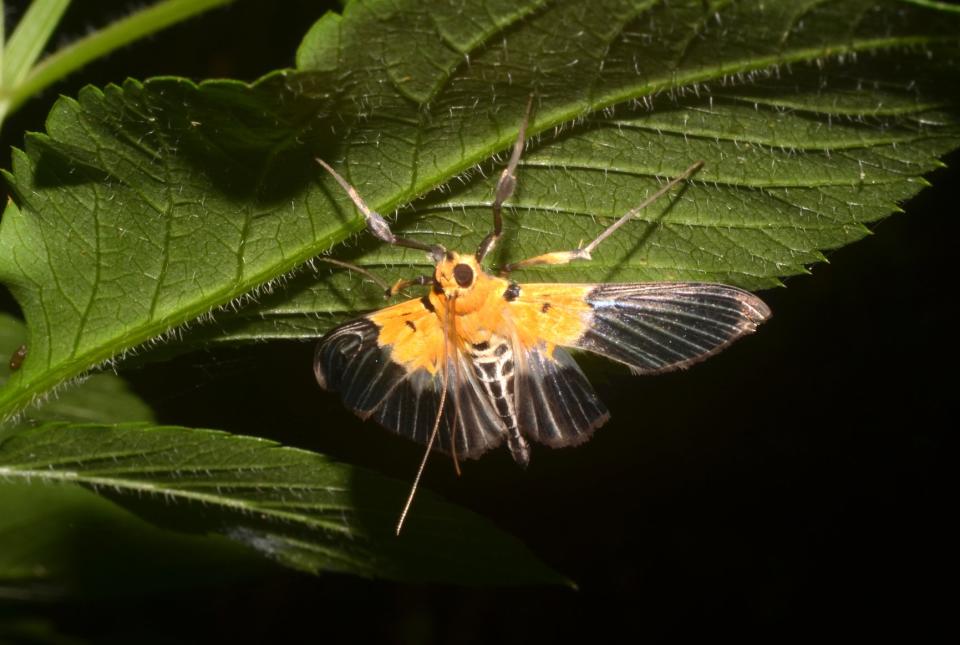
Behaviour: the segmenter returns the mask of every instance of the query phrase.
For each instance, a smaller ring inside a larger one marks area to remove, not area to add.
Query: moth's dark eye
[[[467,287],[471,285],[473,281],[474,275],[472,268],[469,265],[460,263],[454,266],[453,271],[454,278],[460,287]]]

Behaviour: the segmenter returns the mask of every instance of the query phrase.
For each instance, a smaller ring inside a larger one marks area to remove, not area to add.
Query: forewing
[[[362,418],[372,418],[391,431],[424,444],[428,441],[440,408],[441,393],[446,378],[448,392],[437,437],[438,448],[449,453],[454,440],[458,457],[474,458],[500,443],[502,436],[500,425],[463,365],[458,367],[454,361],[463,361],[459,356],[450,358],[443,369],[429,370],[409,357],[442,356],[443,336],[417,301],[410,301],[346,323],[332,330],[319,341],[315,353],[314,368],[317,381],[324,389],[340,393],[344,403]],[[383,343],[388,338],[393,342]]]
[[[518,298],[510,304],[523,344],[532,349],[542,342],[577,348],[596,353],[627,365],[637,373],[653,373],[686,367],[719,351],[741,336],[755,331],[757,326],[771,315],[769,308],[756,296],[735,287],[706,283],[635,283],[585,285],[543,284],[521,285]]]
[[[362,418],[367,418],[384,402],[409,375],[406,368],[391,358],[392,346],[381,347],[378,343],[380,329],[369,318],[363,317],[348,322],[328,332],[317,344],[314,359],[314,371],[318,382],[323,389],[340,393],[344,403]]]
[[[604,424],[609,418],[608,410],[598,397],[586,377],[571,356],[560,347],[554,347],[549,354],[545,348],[524,349],[517,375],[517,390],[516,395],[520,432],[529,438],[552,447],[562,447],[580,444],[590,438],[594,430]]]

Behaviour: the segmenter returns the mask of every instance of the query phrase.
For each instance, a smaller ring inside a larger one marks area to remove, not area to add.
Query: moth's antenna
[[[460,477],[462,474],[460,469],[456,443],[456,434],[460,410],[459,401],[460,366],[459,355],[454,362],[453,374],[454,406],[454,417],[450,429],[450,439],[451,453],[456,475]],[[453,320],[453,312],[451,306],[451,310],[448,314],[448,320]]]
[[[437,435],[443,412],[447,394],[446,379],[444,379],[443,389],[441,395],[440,403],[437,416],[422,459],[409,494],[398,520],[396,528],[396,535],[399,536],[406,518],[411,506],[422,475],[432,449],[433,444]]]
[[[447,299],[447,315],[445,321],[445,355],[449,361],[449,356],[454,355],[453,367],[454,413],[453,422],[450,428],[450,447],[456,475],[460,478],[462,474],[459,464],[456,442],[456,434],[460,408],[459,385],[461,381],[459,356],[457,347],[454,343],[456,337],[454,325],[455,315],[455,304],[456,296],[454,295]]]
[[[396,529],[396,536],[400,533],[411,506],[439,429],[446,403],[449,378],[447,367],[449,362],[450,338],[448,326],[452,320],[455,297],[450,297],[447,302],[446,320],[444,322],[444,350],[442,358],[443,363],[443,379],[441,396],[436,419],[433,427],[422,459],[407,499],[399,517]],[[456,414],[454,422],[456,422]]]
[[[456,445],[456,435],[459,413],[459,399],[458,390],[456,385],[459,381],[455,379],[454,388],[454,415],[450,430],[451,454],[456,474],[459,478],[462,475],[459,463]]]
[[[451,449],[456,476],[459,477],[462,475],[461,469],[459,465],[459,461],[455,443],[455,437],[452,437],[451,442]],[[458,405],[455,401],[455,411],[458,407]],[[454,423],[456,425],[456,413]]]

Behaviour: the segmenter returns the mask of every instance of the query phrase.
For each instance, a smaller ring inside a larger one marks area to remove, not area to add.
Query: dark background
[[[690,372],[640,379],[596,361],[585,367],[614,416],[589,444],[569,450],[536,449],[528,472],[515,468],[504,450],[468,465],[459,481],[440,459],[427,471],[425,485],[490,518],[580,585],[578,591],[559,588],[472,589],[405,585],[330,575],[314,578],[282,570],[244,583],[163,592],[43,606],[61,632],[101,642],[284,641],[303,631],[311,641],[350,637],[408,643],[584,640],[621,632],[632,639],[688,633],[715,635],[726,628],[773,634],[902,634],[917,637],[945,622],[956,607],[943,589],[953,585],[947,558],[956,550],[947,527],[957,505],[947,492],[946,441],[953,410],[954,318],[946,313],[955,296],[951,276],[957,238],[956,169],[931,174],[932,187],[876,228],[876,235],[835,253],[809,275],[787,279],[787,288],[762,293],[776,314],[757,334]],[[192,355],[124,374],[164,421],[269,436],[409,480],[421,451],[344,411],[336,397],[318,391],[311,372],[312,345],[284,343]],[[24,107],[4,125],[3,166],[25,130],[40,130],[55,94],[75,95],[80,87],[162,74],[253,79],[269,70],[291,65],[298,41],[322,11],[322,3],[305,0],[276,2],[246,0],[144,41],[89,67]],[[76,2],[60,33],[75,37],[140,3]],[[3,307],[16,307],[4,292]]]

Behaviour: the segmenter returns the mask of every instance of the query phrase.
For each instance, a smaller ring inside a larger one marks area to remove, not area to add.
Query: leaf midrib
[[[246,513],[255,513],[312,527],[348,535],[353,534],[347,526],[295,513],[269,508],[263,508],[258,504],[202,493],[184,490],[174,487],[165,487],[148,482],[100,477],[91,477],[81,473],[66,471],[22,469],[0,466],[0,479],[24,480],[28,482],[38,480],[46,482],[65,482],[132,492],[161,497],[178,499],[221,507]]]

